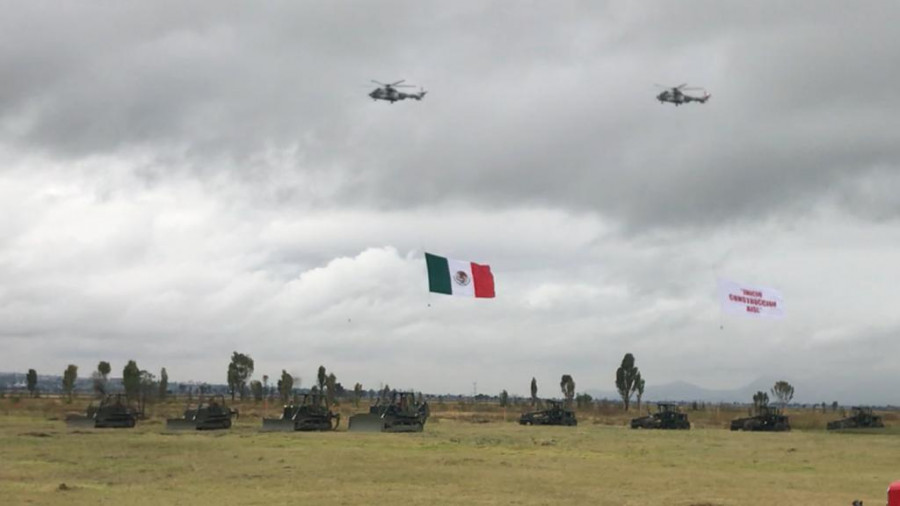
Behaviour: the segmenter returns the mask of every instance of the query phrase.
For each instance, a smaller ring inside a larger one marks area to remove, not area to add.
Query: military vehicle
[[[340,414],[335,414],[325,406],[323,396],[316,394],[305,394],[292,404],[284,406],[281,418],[263,418],[262,431],[325,431],[337,429],[340,421]]]
[[[71,428],[133,428],[139,415],[138,411],[127,404],[124,396],[120,394],[106,396],[96,405],[92,403],[86,408],[86,415],[71,415],[66,418],[66,425]]]
[[[681,412],[677,405],[668,403],[658,403],[656,413],[645,416],[632,419],[630,425],[632,429],[690,429],[690,423],[687,414]]]
[[[427,402],[416,402],[414,392],[394,392],[389,396],[380,398],[370,408],[368,413],[357,414],[350,417],[348,430],[354,432],[421,432],[430,413]]]
[[[574,411],[567,409],[560,401],[546,401],[550,405],[547,409],[531,412],[523,413],[519,420],[519,425],[552,425],[577,426],[577,421]]]
[[[730,430],[735,431],[739,430],[748,431],[790,431],[791,427],[789,421],[789,417],[783,414],[780,409],[774,406],[761,406],[757,408],[757,414],[753,416],[735,419],[730,423]]]
[[[226,406],[224,396],[218,395],[205,402],[201,399],[197,406],[193,408],[189,405],[185,410],[182,418],[171,419],[167,419],[166,424],[166,430],[212,430],[227,429],[231,427],[233,418],[238,416],[237,410],[230,409]]]
[[[863,407],[852,407],[852,416],[838,420],[828,422],[826,426],[827,430],[835,430],[855,428],[883,428],[884,424],[880,416],[874,414],[871,408]]]

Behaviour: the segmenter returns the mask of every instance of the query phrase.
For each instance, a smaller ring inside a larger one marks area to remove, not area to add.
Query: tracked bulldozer
[[[770,431],[778,432],[791,430],[789,417],[783,414],[780,409],[774,406],[760,406],[757,410],[757,414],[750,417],[739,418],[732,421],[730,425],[730,430],[735,431],[741,430],[746,431]]]
[[[124,396],[120,394],[105,396],[98,405],[90,404],[86,410],[86,415],[71,415],[66,418],[67,427],[72,428],[133,428],[139,415],[137,410],[129,406]]]
[[[379,398],[370,408],[369,413],[355,414],[349,420],[349,431],[354,432],[421,432],[430,413],[427,402],[416,402],[415,394],[411,392],[393,392],[390,397]]]
[[[340,422],[340,414],[336,414],[329,410],[324,401],[323,396],[316,394],[307,394],[302,396],[292,404],[283,406],[282,416],[278,418],[263,418],[262,431],[282,431],[286,432],[293,431],[321,431],[336,430]]]
[[[226,406],[224,396],[218,395],[205,402],[201,399],[196,407],[187,406],[182,417],[166,420],[166,430],[171,431],[196,430],[214,430],[229,429],[232,424],[232,419],[238,416],[237,410],[230,409]]]
[[[857,406],[852,408],[852,415],[846,418],[841,419],[828,422],[826,426],[827,430],[836,430],[858,428],[883,428],[884,424],[881,417],[875,414],[871,408]]]
[[[577,420],[575,414],[572,410],[568,409],[560,401],[546,401],[550,405],[547,409],[531,412],[523,413],[519,420],[519,425],[546,425],[569,426],[577,426]]]
[[[668,403],[659,403],[657,407],[657,412],[646,416],[632,419],[630,425],[632,429],[690,429],[690,423],[687,414],[681,412],[677,405]]]

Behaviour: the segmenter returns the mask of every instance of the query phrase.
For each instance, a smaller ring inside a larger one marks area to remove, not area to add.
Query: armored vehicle
[[[657,407],[657,412],[646,416],[632,419],[630,425],[632,429],[690,429],[690,423],[687,414],[681,412],[677,405],[668,403],[659,403]]]
[[[315,394],[307,394],[301,396],[299,400],[289,405],[284,405],[281,418],[263,418],[262,431],[324,431],[337,429],[340,421],[340,414],[335,414],[327,408],[321,395]]]
[[[531,412],[523,413],[519,420],[519,425],[552,425],[577,426],[577,420],[574,412],[564,407],[563,403],[556,401],[547,401],[549,405],[547,409]]]
[[[139,414],[137,410],[128,405],[123,394],[105,396],[98,405],[90,404],[86,411],[86,415],[71,415],[66,418],[67,426],[71,428],[134,428]]]
[[[393,392],[390,396],[380,398],[370,408],[369,413],[358,414],[351,417],[349,421],[349,431],[358,432],[421,432],[430,413],[427,402],[416,402],[414,392]]]
[[[730,430],[735,431],[739,430],[748,431],[790,431],[791,429],[788,416],[784,415],[777,407],[771,406],[762,406],[757,409],[757,414],[754,416],[735,419],[731,423]]]
[[[851,416],[843,419],[831,421],[827,423],[827,430],[835,430],[855,428],[883,428],[884,424],[881,417],[874,414],[871,408],[863,407],[853,407]]]
[[[188,406],[185,410],[182,418],[171,419],[167,419],[166,424],[166,430],[212,430],[227,429],[231,427],[232,423],[232,418],[238,416],[238,412],[227,407],[225,403],[224,396],[218,395],[205,402],[201,399],[198,405],[194,408]]]

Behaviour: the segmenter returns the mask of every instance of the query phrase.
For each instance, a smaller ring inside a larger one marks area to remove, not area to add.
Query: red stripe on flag
[[[494,298],[495,294],[494,281],[490,266],[486,265],[480,265],[473,262],[471,266],[473,278],[475,298]]]

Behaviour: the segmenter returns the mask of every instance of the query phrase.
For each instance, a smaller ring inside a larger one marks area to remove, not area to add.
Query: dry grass
[[[868,434],[834,434],[814,429],[835,415],[792,413],[793,421],[812,428],[782,434],[734,433],[720,428],[741,411],[691,412],[694,431],[632,431],[623,426],[631,415],[597,410],[581,414],[578,428],[522,427],[514,423],[519,410],[504,411],[498,408],[463,410],[458,405],[438,407],[423,434],[258,433],[260,407],[244,405],[237,426],[229,432],[164,434],[162,418],[181,409],[179,403],[157,407],[155,416],[132,430],[68,432],[60,420],[63,412],[77,410],[50,400],[23,400],[16,404],[0,399],[0,496],[2,504],[109,504],[122,499],[129,504],[405,504],[476,504],[707,505],[849,505],[854,498],[869,504],[883,504],[886,484],[898,478],[897,457],[900,453],[900,436],[895,429]]]

